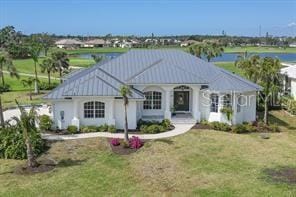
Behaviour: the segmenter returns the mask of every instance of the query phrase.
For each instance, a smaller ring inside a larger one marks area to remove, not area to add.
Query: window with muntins
[[[161,104],[162,94],[161,92],[153,91],[148,91],[150,92],[146,92],[144,93],[146,100],[144,102],[143,108],[147,110],[150,109],[161,109]]]
[[[105,103],[96,101],[92,101],[84,103],[84,118],[104,118],[105,116]]]
[[[211,99],[210,112],[218,112],[218,110],[219,96],[216,94],[211,94],[210,99]]]
[[[223,96],[223,106],[226,107],[231,107],[232,106],[231,103],[231,95],[229,94],[227,94]]]

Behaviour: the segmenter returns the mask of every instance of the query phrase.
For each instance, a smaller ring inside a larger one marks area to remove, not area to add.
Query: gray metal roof
[[[113,59],[102,62],[90,68],[81,71],[74,74],[66,80],[66,82],[55,89],[44,98],[51,99],[59,99],[68,96],[120,96],[119,87],[125,84],[131,85],[142,84],[204,84],[208,85],[210,90],[221,91],[259,91],[261,87],[239,76],[229,72],[201,59],[180,50],[168,50],[160,49],[158,50],[132,50]],[[130,98],[144,98],[143,94],[138,90],[132,89],[134,95]]]

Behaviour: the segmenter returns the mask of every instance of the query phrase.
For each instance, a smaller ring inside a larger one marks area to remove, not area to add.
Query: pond
[[[261,56],[259,57],[269,57],[278,58],[282,61],[289,62],[296,62],[296,53],[257,53]],[[239,53],[223,53],[222,56],[214,58],[210,61],[215,62],[232,62],[236,60]],[[105,56],[110,59],[117,57],[123,53],[117,52],[110,52],[108,53],[96,53],[96,55],[101,55]],[[93,55],[89,53],[87,54],[80,54],[76,56],[80,58],[90,59],[92,58],[91,55]],[[251,52],[250,54],[252,54]],[[203,59],[205,59],[204,57]]]

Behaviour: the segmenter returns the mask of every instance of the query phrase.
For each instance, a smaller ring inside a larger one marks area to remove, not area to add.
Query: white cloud
[[[288,27],[292,27],[296,26],[296,22],[292,22],[287,25]]]

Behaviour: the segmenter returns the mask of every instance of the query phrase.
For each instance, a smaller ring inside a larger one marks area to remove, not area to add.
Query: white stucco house
[[[294,97],[295,101],[296,99],[296,64],[290,63],[282,63],[283,67],[284,66],[281,70],[281,74],[284,75],[284,79],[283,83],[284,87],[284,93],[287,95]]]
[[[99,125],[105,123],[115,125],[119,129],[123,128],[124,120],[123,100],[120,94],[119,90],[122,85],[130,85],[132,93],[129,99],[128,109],[128,121],[130,129],[136,129],[138,119],[151,120],[156,120],[169,119],[173,122],[198,122],[202,120],[226,122],[233,124],[237,124],[246,121],[254,121],[256,118],[256,93],[260,90],[259,86],[241,77],[231,73],[214,65],[180,50],[144,50],[131,50],[113,59],[102,62],[90,68],[77,72],[69,76],[64,83],[44,97],[52,103],[53,117],[55,125],[58,129],[64,129],[69,125]],[[225,114],[221,113],[221,109],[226,106],[233,108],[232,120],[227,120]]]

